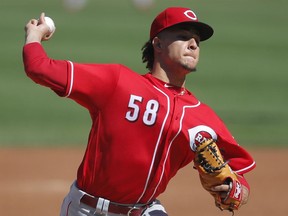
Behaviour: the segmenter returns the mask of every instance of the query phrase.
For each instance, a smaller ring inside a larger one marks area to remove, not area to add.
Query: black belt
[[[141,214],[147,207],[146,205],[138,207],[133,207],[118,205],[110,202],[109,204],[108,211],[109,213],[120,214],[131,216],[141,216]],[[92,197],[85,194],[84,194],[82,198],[81,197],[80,202],[89,206],[93,208],[96,208],[99,198],[97,197]]]

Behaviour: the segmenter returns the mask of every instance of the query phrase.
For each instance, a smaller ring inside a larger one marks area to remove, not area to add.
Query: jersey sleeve
[[[256,164],[253,158],[250,154],[245,148],[238,144],[238,143],[229,130],[223,121],[210,107],[205,104],[203,111],[202,116],[204,115],[209,116],[210,127],[215,129],[217,136],[217,144],[222,153],[225,160],[226,160],[233,171],[240,175],[242,175],[255,168]]]
[[[219,119],[220,123],[222,126],[221,125],[221,130],[218,131],[218,136],[217,143],[225,160],[226,160],[233,171],[240,175],[242,175],[248,172],[253,169],[256,165],[254,159],[246,149],[240,145],[238,143],[227,128],[220,118]]]
[[[247,150],[246,150],[242,147],[240,145],[236,145],[230,144],[231,145],[227,145],[227,146],[223,153],[225,160],[228,160],[228,163],[232,170],[236,172],[237,174],[242,175],[250,171],[255,168],[256,164],[254,160]]]
[[[122,67],[116,64],[85,64],[75,63],[65,60],[55,60],[48,57],[45,51],[40,43],[32,43],[24,46],[23,49],[23,60],[26,73],[33,81],[39,84],[50,88],[60,96],[64,97],[68,97],[74,100],[91,111],[97,110],[103,106],[116,87],[120,71]]]
[[[223,123],[221,124],[223,124],[222,128],[223,129],[219,131],[218,135],[217,144],[218,145],[225,160],[226,160],[233,171],[240,175],[242,175],[252,170],[256,165],[254,159],[246,149],[238,144],[238,143],[231,134]]]
[[[97,110],[104,106],[108,100],[113,95],[118,83],[120,72],[123,67],[118,64],[81,64],[77,63],[69,62],[70,66],[70,72],[68,78],[68,82],[66,90],[66,96],[74,100],[80,104],[87,108],[91,111]]]

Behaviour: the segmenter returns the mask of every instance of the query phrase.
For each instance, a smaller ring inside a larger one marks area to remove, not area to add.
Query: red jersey
[[[201,102],[187,89],[176,87],[157,79],[150,74],[141,75],[120,64],[82,64],[61,60],[53,60],[48,57],[40,44],[34,43],[24,46],[23,53],[26,74],[37,83],[50,87],[59,95],[71,98],[89,110],[92,121],[92,125],[86,151],[82,162],[78,170],[77,181],[78,187],[89,194],[120,203],[148,203],[164,191],[169,181],[177,172],[181,168],[191,162],[194,158],[194,144],[208,137],[215,139],[225,158],[233,170],[241,175],[255,167],[255,162],[246,150],[239,146],[219,117],[208,106]]]

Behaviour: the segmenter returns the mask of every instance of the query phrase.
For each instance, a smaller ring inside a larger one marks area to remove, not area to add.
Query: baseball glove
[[[236,210],[240,207],[242,199],[242,186],[239,180],[240,176],[233,172],[229,166],[227,161],[225,162],[219,149],[215,141],[211,139],[205,141],[196,145],[194,164],[195,168],[199,171],[200,180],[202,185],[204,189],[208,191],[214,198],[216,206],[223,210],[227,210],[232,211]],[[212,191],[211,188],[218,185],[223,185],[221,184],[225,184],[229,185],[229,190],[224,198],[220,196],[219,192]]]

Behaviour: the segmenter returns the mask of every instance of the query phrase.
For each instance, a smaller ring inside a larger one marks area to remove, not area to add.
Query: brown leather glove
[[[225,162],[219,149],[215,141],[211,139],[209,139],[201,143],[196,146],[195,156],[194,163],[195,168],[199,171],[199,175],[201,183],[204,189],[208,191],[214,198],[216,206],[223,210],[227,210],[231,211],[236,210],[241,206],[242,202],[242,190],[241,177],[231,170],[227,162]],[[216,186],[221,185],[225,184],[229,185],[229,190],[224,198],[219,195],[221,194],[210,189]]]

